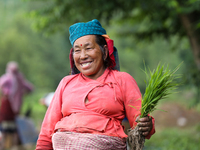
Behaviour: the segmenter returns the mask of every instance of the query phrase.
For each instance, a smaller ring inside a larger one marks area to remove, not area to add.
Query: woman
[[[12,61],[7,64],[6,71],[6,73],[0,77],[0,124],[0,128],[2,132],[3,140],[3,149],[7,149],[13,146],[20,144],[19,141],[17,131],[17,127],[15,121],[16,117],[19,115],[21,107],[23,101],[23,97],[24,95],[33,91],[33,85],[28,81],[25,78],[19,70],[18,63],[14,61]]]
[[[116,49],[113,45],[113,41],[106,35],[106,31],[101,25],[98,20],[95,19],[86,23],[77,23],[69,27],[70,35],[70,41],[73,47],[70,53],[70,62],[72,71],[72,75],[67,76],[62,79],[55,93],[52,101],[46,113],[37,143],[36,150],[59,149],[72,149],[111,150],[122,150],[126,149],[126,140],[127,136],[121,123],[125,116],[128,118],[130,124],[133,128],[137,125],[136,118],[140,115],[139,110],[141,106],[141,93],[134,79],[127,73],[115,70],[116,64]],[[154,118],[153,121],[150,117],[140,118],[138,124],[145,137],[148,138],[155,132],[154,125]],[[134,106],[135,108],[130,107],[130,105]]]

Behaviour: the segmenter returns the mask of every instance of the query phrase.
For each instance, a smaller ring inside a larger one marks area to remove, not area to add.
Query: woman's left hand
[[[146,136],[147,136],[152,129],[153,125],[152,122],[152,118],[149,116],[141,118],[140,117],[139,115],[136,120],[136,122],[138,122],[139,129],[145,137]]]

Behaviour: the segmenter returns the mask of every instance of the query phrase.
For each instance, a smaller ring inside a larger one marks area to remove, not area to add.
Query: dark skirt
[[[15,122],[15,114],[12,109],[9,101],[7,98],[2,97],[1,99],[0,110],[0,130],[3,132],[14,132],[16,131]]]

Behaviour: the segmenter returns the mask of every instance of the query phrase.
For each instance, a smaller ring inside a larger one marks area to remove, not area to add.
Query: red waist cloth
[[[15,119],[15,115],[12,109],[9,101],[8,98],[3,97],[1,98],[0,113],[0,123],[3,121],[14,121]]]

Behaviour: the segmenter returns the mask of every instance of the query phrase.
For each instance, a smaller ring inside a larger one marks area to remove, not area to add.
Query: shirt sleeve
[[[141,114],[140,111],[141,107],[142,97],[140,90],[136,82],[132,76],[127,73],[124,73],[123,78],[122,85],[123,89],[123,93],[125,109],[127,118],[129,121],[130,126],[133,128],[135,128],[137,124],[137,122],[135,121],[138,115],[139,116]],[[152,116],[153,127],[151,131],[148,136],[144,137],[148,139],[152,136],[151,135],[155,133],[154,120],[154,119]]]
[[[52,144],[52,140],[51,140],[53,132],[54,134],[54,129],[57,122],[62,118],[62,114],[61,110],[62,106],[62,88],[64,85],[65,83],[63,78],[59,84],[56,90],[51,103],[47,110],[47,111],[44,118],[40,132],[39,137],[37,141],[36,150],[51,150],[53,149]]]
[[[4,75],[4,77],[3,75],[0,79],[0,92],[4,97],[6,95],[7,97],[10,93],[12,88],[10,87],[12,87],[12,83],[10,78],[9,77]]]

